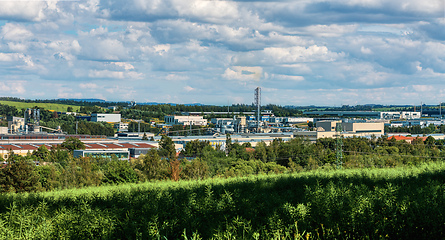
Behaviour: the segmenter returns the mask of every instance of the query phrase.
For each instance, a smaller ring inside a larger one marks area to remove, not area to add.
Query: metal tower
[[[254,103],[257,107],[257,132],[259,132],[260,128],[260,116],[261,100],[261,89],[262,88],[258,87],[255,89],[254,102]]]
[[[336,164],[338,169],[341,168],[343,156],[343,152],[342,147],[343,146],[342,137],[341,132],[342,134],[342,122],[337,122],[336,125]]]

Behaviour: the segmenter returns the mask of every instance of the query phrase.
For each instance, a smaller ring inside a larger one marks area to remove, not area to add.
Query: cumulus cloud
[[[3,95],[12,94],[23,94],[27,91],[25,89],[26,81],[21,81],[13,80],[15,81],[10,81],[0,82],[0,93],[5,94]]]
[[[90,70],[88,77],[93,78],[100,78],[107,79],[105,78],[118,79],[137,79],[141,77],[142,75],[141,73],[133,72],[114,71],[106,70]]]
[[[7,41],[18,41],[25,40],[30,38],[34,35],[33,34],[23,26],[18,24],[8,23],[2,27],[1,33],[3,37],[2,38]]]
[[[260,67],[254,67],[238,66],[234,66],[226,69],[223,75],[223,77],[229,80],[250,81],[259,81],[263,76],[263,69]]]
[[[4,79],[18,79],[0,82],[0,93],[19,97],[40,96],[49,98],[62,97],[99,97],[114,100],[199,102],[213,104],[226,104],[227,99],[242,103],[250,103],[253,88],[260,84],[264,89],[264,100],[276,104],[328,104],[402,103],[422,98],[426,101],[435,101],[443,95],[439,90],[445,88],[442,80],[445,75],[444,13],[442,1],[393,0],[315,0],[311,1],[269,0],[260,1],[244,0],[229,1],[181,0],[131,0],[127,1],[107,0],[86,0],[79,1],[4,1],[0,10],[0,48],[0,73]],[[44,87],[26,89],[27,85]],[[404,92],[395,97],[394,91]],[[131,79],[131,87],[124,84]]]

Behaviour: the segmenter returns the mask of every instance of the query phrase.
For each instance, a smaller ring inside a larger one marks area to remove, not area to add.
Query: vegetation
[[[71,105],[56,103],[46,103],[30,102],[26,102],[6,101],[0,101],[0,104],[11,106],[16,108],[18,109],[37,108],[35,107],[42,108],[49,110],[52,110],[58,112],[66,112],[68,107],[72,108],[73,111],[76,111],[80,109],[80,107]]]
[[[442,239],[445,235],[443,224],[445,220],[444,175],[445,165],[441,163],[430,163],[408,168],[348,170],[320,170],[300,173],[198,181],[160,182],[89,188],[32,194],[7,194],[0,196],[0,237],[7,239],[210,239],[406,239]]]

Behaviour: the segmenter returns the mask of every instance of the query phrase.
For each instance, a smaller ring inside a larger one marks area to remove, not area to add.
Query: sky
[[[111,101],[124,101],[224,105],[254,103],[254,89],[261,86],[261,104],[267,104],[303,106],[308,105],[334,106],[372,104],[438,104],[445,101],[445,0],[249,0],[229,1],[207,0],[120,0],[8,1],[0,0],[0,95],[28,99],[95,98]]]

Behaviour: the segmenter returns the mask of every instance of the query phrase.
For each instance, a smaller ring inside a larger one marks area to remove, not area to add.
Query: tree
[[[85,145],[82,141],[77,138],[73,137],[69,137],[61,144],[61,148],[68,150],[71,152],[72,152],[75,150],[81,149],[85,149]]]
[[[104,177],[104,182],[111,183],[125,183],[129,182],[133,183],[138,181],[138,177],[136,173],[128,161],[117,160],[113,160],[108,162],[105,169]]]
[[[142,139],[143,140],[148,140],[148,138],[145,132],[144,133]]]
[[[175,145],[171,138],[165,135],[162,135],[159,145],[160,149],[160,155],[166,157],[171,160],[176,158],[176,152]]]
[[[131,161],[133,168],[137,170],[137,172],[141,173],[141,180],[162,180],[168,178],[169,166],[166,160],[161,159],[158,153],[158,150],[154,149],[150,149],[147,154]]]
[[[32,155],[36,157],[38,159],[36,160],[42,161],[46,161],[48,157],[49,153],[49,150],[44,146],[46,145],[41,145],[37,150],[32,153]]]
[[[73,112],[73,108],[70,106],[68,107],[67,108],[67,112]]]
[[[29,192],[38,190],[40,186],[39,181],[39,177],[35,170],[35,164],[31,161],[20,156],[10,153],[7,162],[6,166],[0,170],[0,184],[2,191]]]

